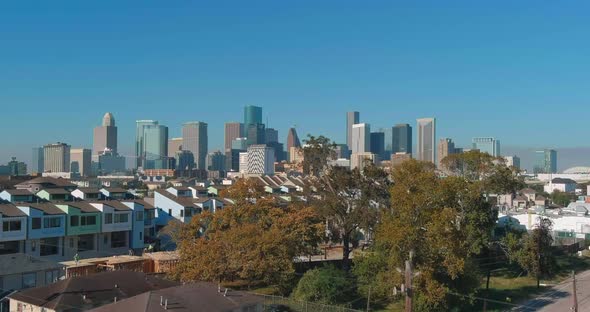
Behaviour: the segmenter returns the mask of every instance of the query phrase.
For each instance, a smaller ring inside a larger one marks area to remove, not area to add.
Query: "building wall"
[[[243,135],[243,124],[238,122],[231,122],[229,123],[225,123],[224,140],[224,148],[225,150],[233,148],[232,147],[232,142],[234,139],[241,138]]]
[[[66,144],[62,143],[57,143],[55,144],[49,144],[44,146],[44,171],[55,172],[70,172],[70,146]]]
[[[70,154],[70,172],[78,172],[82,176],[91,176],[91,169],[92,151],[89,149],[85,149],[81,148],[79,149],[71,149]]]
[[[27,217],[12,217],[4,216],[0,213],[0,241],[18,241],[27,239]],[[20,231],[13,231],[3,232],[3,222],[9,222],[12,221],[20,221],[21,223]]]
[[[208,127],[207,123],[201,122],[190,122],[184,124],[182,128],[182,136],[183,138],[182,149],[192,152],[195,160],[196,168],[204,170],[206,169],[206,158],[208,151],[208,135],[207,131]]]
[[[371,141],[370,124],[355,124],[352,128],[352,143],[351,141],[352,146],[348,148],[350,148],[353,154],[366,153],[370,152]]]
[[[347,143],[348,149],[352,149],[352,136],[353,138],[352,131],[353,125],[359,123],[359,112],[347,112]]]
[[[436,122],[434,118],[422,118],[417,120],[417,138],[418,142],[417,147],[417,159],[422,161],[426,161],[436,163]]]

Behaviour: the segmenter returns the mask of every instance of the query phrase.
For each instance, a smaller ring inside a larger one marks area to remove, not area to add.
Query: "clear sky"
[[[287,128],[296,124],[300,136],[310,133],[327,135],[341,143],[345,137],[345,112],[352,109],[361,111],[361,120],[376,128],[403,122],[414,124],[417,117],[437,117],[439,137],[451,137],[461,146],[467,146],[473,136],[496,136],[506,147],[587,147],[590,130],[588,119],[590,111],[590,2],[584,1],[321,1],[119,1],[0,1],[0,95],[2,147],[0,151],[0,164],[13,155],[29,161],[31,147],[57,141],[67,142],[73,146],[92,147],[92,127],[99,125],[106,110],[114,113],[119,129],[120,150],[131,153],[136,119],[155,119],[170,127],[170,137],[179,135],[181,122],[196,120],[209,123],[210,150],[222,147],[224,121],[242,120],[243,106],[249,104],[262,106],[271,126],[279,129],[281,138],[285,140]]]

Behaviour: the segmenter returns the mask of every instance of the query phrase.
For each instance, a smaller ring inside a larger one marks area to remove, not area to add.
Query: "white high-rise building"
[[[426,161],[436,163],[436,118],[421,118],[417,120],[417,159],[422,161]]]
[[[240,152],[239,155],[239,172],[243,174],[247,173],[248,169],[248,152]]]
[[[248,149],[248,159],[247,174],[268,175],[274,174],[274,159],[275,161],[274,149],[265,145],[251,145]]]
[[[352,146],[350,147],[352,154],[366,153],[370,153],[370,137],[371,133],[370,129],[370,125],[366,123],[356,124],[352,125],[352,140],[351,142]]]
[[[49,144],[44,146],[44,172],[70,172],[70,146],[64,143],[58,142],[54,144]]]

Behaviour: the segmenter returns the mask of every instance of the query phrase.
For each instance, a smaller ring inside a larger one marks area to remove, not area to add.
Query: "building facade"
[[[265,145],[253,145],[248,147],[247,158],[247,174],[264,175],[270,175],[274,174],[274,159],[275,161],[274,149]]]
[[[348,146],[351,150],[352,154],[366,153],[370,153],[371,142],[371,138],[370,125],[365,123],[356,124],[352,125],[352,138],[351,145]]]
[[[182,150],[182,146],[183,138],[181,137],[179,138],[170,138],[168,142],[168,157],[170,157],[174,158],[176,154],[176,152]]]
[[[246,129],[251,125],[263,124],[262,117],[262,107],[255,106],[251,105],[249,105],[244,107],[244,129]]]
[[[117,129],[114,116],[109,112],[108,112],[103,116],[102,125],[94,128],[93,141],[92,160],[96,162],[100,154],[104,153],[105,150],[109,150],[115,153],[117,153],[118,144],[117,139]]]
[[[44,148],[42,147],[36,147],[32,149],[32,154],[31,173],[35,174],[38,173],[43,173],[44,171]]]
[[[437,152],[438,156],[437,168],[442,168],[442,160],[448,156],[457,153],[457,148],[456,150],[455,145],[452,139],[448,138],[441,138],[439,141],[438,148],[437,146],[438,151]]]
[[[370,152],[378,156],[380,160],[387,160],[391,157],[386,155],[385,150],[385,134],[382,132],[372,132],[370,138]]]
[[[417,120],[417,158],[418,160],[430,162],[436,164],[436,122],[435,118],[422,118]]]
[[[392,154],[399,153],[403,153],[412,154],[412,127],[408,124],[396,124],[392,129]]]
[[[472,139],[472,148],[478,150],[483,153],[487,153],[494,157],[498,157],[501,155],[500,148],[500,141],[492,137],[477,137]]]
[[[44,149],[44,172],[70,172],[70,146],[64,143],[58,142],[59,143],[45,145],[43,149]]]
[[[182,132],[183,141],[182,146],[183,150],[187,150],[192,152],[195,159],[195,169],[206,170],[206,161],[208,150],[208,124],[203,122],[188,122],[183,125]]]
[[[348,149],[352,150],[353,141],[353,125],[358,124],[360,119],[360,113],[355,111],[351,112],[347,112],[346,137],[346,142]]]
[[[295,128],[290,128],[288,132],[287,141],[287,151],[290,151],[292,147],[301,147],[301,144]]]
[[[137,120],[136,123],[136,135],[135,146],[136,168],[144,167],[145,155],[145,135],[144,128],[148,126],[157,126],[159,122],[152,120]]]
[[[535,174],[539,173],[544,174],[557,173],[557,152],[552,149],[546,149],[540,150],[535,151],[535,159],[534,166],[533,170]]]
[[[82,176],[86,177],[91,175],[91,170],[92,152],[90,149],[80,148],[70,149],[70,172],[78,173]]]
[[[143,169],[168,169],[168,127],[161,125],[148,125],[143,127],[143,149],[142,153],[143,165]]]
[[[239,138],[243,137],[244,128],[242,123],[236,122],[228,122],[230,123],[225,123],[224,140],[224,148],[225,150],[233,148],[232,147],[232,141],[238,138]]]

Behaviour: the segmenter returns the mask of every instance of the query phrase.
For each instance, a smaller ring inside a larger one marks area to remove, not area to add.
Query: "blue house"
[[[52,203],[40,203],[36,204],[17,205],[18,208],[27,215],[27,239],[25,249],[25,253],[38,257],[51,257],[56,258],[63,257],[65,250],[67,246],[63,246],[63,239],[66,235],[66,213]]]

